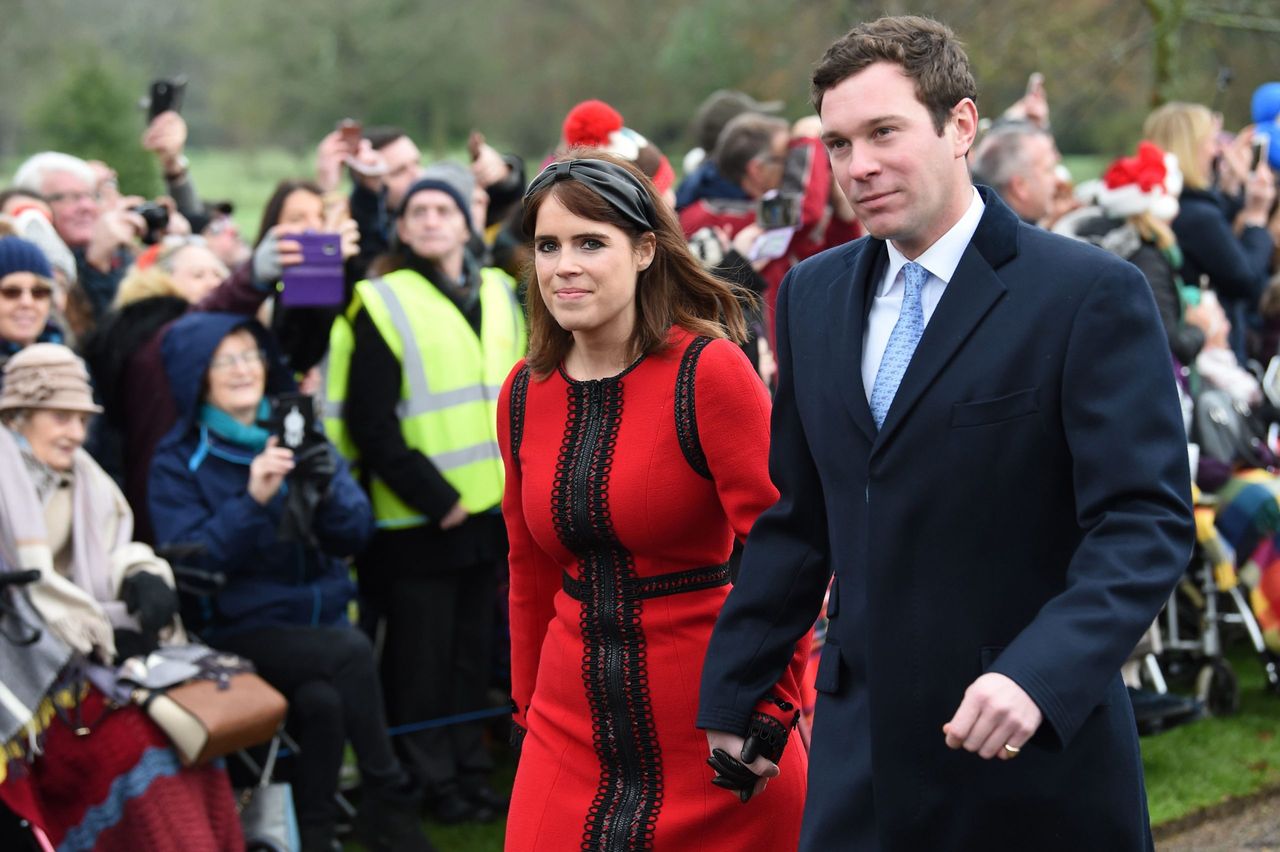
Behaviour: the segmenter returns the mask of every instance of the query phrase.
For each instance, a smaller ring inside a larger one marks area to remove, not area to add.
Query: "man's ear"
[[[966,97],[952,108],[949,125],[954,134],[953,143],[956,156],[964,158],[976,139],[978,122],[978,114],[976,105],[972,99]]]
[[[1016,199],[1020,200],[1025,198],[1026,179],[1024,175],[1015,172],[1010,178],[1002,193],[1011,199]]]

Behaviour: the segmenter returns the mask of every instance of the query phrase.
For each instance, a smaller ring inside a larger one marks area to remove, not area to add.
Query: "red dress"
[[[787,737],[795,719],[808,648],[799,646],[783,681],[761,695],[752,728],[786,740],[780,775],[744,807],[735,795],[712,785],[705,734],[694,725],[703,658],[716,617],[729,590],[727,562],[735,535],[743,539],[757,515],[777,498],[767,471],[769,397],[742,352],[734,344],[673,329],[667,349],[643,358],[618,376],[596,381],[572,381],[561,371],[539,380],[520,364],[504,384],[497,421],[508,478],[503,510],[510,536],[510,610],[514,719],[524,739],[507,823],[506,850],[783,850],[797,847],[808,760],[798,737]]]

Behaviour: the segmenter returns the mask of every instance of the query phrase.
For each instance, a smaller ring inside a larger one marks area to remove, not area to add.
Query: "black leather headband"
[[[535,193],[561,180],[576,180],[589,188],[612,206],[629,222],[644,232],[657,230],[657,215],[649,194],[644,187],[629,171],[612,163],[595,159],[575,159],[550,164],[531,182],[524,196],[525,203]]]

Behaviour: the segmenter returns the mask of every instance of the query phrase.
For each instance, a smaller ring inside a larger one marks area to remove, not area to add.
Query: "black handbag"
[[[1192,427],[1192,439],[1199,445],[1201,454],[1233,467],[1270,468],[1276,459],[1266,446],[1262,429],[1248,407],[1235,401],[1224,391],[1216,389],[1204,389],[1196,399]]]

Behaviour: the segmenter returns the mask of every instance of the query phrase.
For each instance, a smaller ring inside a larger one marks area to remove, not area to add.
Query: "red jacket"
[[[830,201],[832,182],[829,160],[819,139],[809,137],[791,139],[780,192],[800,194],[801,200],[799,225],[785,255],[770,262],[760,273],[767,283],[763,294],[768,320],[767,328],[772,342],[774,308],[778,286],[788,270],[799,261],[825,250],[848,242],[862,235],[862,228],[856,220],[845,222],[833,216]],[[686,238],[704,227],[726,228],[730,237],[757,220],[755,200],[703,198],[680,210],[680,222]]]

